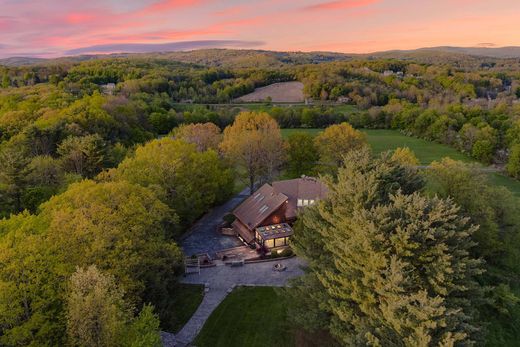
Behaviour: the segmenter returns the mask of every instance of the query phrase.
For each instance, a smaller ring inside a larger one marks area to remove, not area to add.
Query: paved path
[[[250,190],[246,188],[224,204],[214,208],[193,225],[185,236],[181,240],[181,246],[185,254],[189,256],[196,254],[207,253],[214,259],[216,251],[218,251],[243,245],[239,239],[233,236],[227,236],[219,234],[216,230],[217,226],[222,222],[222,218],[228,213],[232,211],[235,207],[247,197]]]
[[[202,268],[200,274],[191,274],[181,280],[182,283],[201,284],[207,284],[209,289],[206,293],[199,307],[192,317],[175,337],[171,336],[173,334],[163,334],[163,343],[165,347],[169,347],[176,346],[181,347],[189,345],[196,337],[213,311],[224,299],[234,286],[244,285],[255,286],[282,286],[286,285],[288,280],[302,275],[303,271],[301,267],[305,264],[299,258],[293,257],[293,258],[276,261],[250,264],[246,264],[240,267],[234,267],[221,265],[211,268]],[[284,272],[273,271],[273,265],[280,262],[288,268]]]

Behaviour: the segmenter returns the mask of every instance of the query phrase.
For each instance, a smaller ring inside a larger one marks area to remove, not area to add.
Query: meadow
[[[421,165],[429,165],[431,162],[440,160],[445,157],[466,162],[475,162],[472,158],[446,145],[404,135],[398,131],[394,130],[368,129],[362,129],[363,132],[367,134],[367,140],[375,154],[390,150],[393,150],[399,147],[407,147],[414,151]],[[520,196],[520,182],[499,173],[489,173],[489,179],[492,184],[506,187],[517,196]],[[282,129],[282,136],[286,138],[293,133],[298,132],[306,132],[315,136],[324,129]]]

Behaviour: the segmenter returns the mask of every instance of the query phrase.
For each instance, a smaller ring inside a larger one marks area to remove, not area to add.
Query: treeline
[[[485,164],[495,164],[499,166],[506,166],[508,172],[512,177],[520,178],[518,151],[520,140],[520,104],[510,107],[504,104],[500,104],[490,109],[485,109],[478,106],[470,106],[458,104],[425,108],[405,101],[394,100],[383,107],[374,107],[363,113],[351,115],[348,120],[357,127],[395,129],[400,130],[407,134],[449,145]]]
[[[0,288],[0,344],[9,346],[22,345],[66,345],[160,346],[159,323],[167,329],[177,313],[171,302],[176,295],[176,278],[182,271],[183,254],[174,240],[189,225],[212,206],[226,200],[233,191],[234,180],[230,168],[211,146],[199,147],[190,141],[169,137],[149,142],[139,147],[116,167],[93,177],[63,186],[62,191],[38,207],[35,213],[25,211],[0,220]],[[220,130],[213,136],[220,137]]]
[[[301,67],[296,70],[298,79],[304,82],[306,95],[317,100],[336,100],[340,97],[363,108],[367,108],[371,106],[383,106],[393,99],[401,99],[423,106],[461,102],[466,103],[480,103],[484,105],[493,100],[504,102],[510,105],[520,95],[520,79],[517,66],[505,67],[493,67],[464,69],[442,64],[422,64],[393,60],[377,60],[375,61],[354,61]]]

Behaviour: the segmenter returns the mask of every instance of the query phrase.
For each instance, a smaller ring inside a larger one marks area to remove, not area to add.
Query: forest
[[[176,277],[181,274],[183,255],[177,240],[205,212],[230,198],[238,189],[267,182],[278,176],[320,175],[330,183],[332,198],[306,211],[296,228],[295,253],[309,261],[310,273],[296,281],[286,294],[294,298],[293,323],[311,331],[326,330],[342,345],[370,344],[389,345],[400,339],[398,332],[411,336],[403,345],[468,345],[503,346],[520,337],[520,237],[518,201],[508,190],[491,186],[478,167],[446,159],[431,164],[430,170],[420,171],[414,153],[405,148],[375,157],[366,147],[366,138],[358,129],[396,129],[405,134],[445,144],[520,180],[520,59],[475,58],[435,60],[418,58],[400,59],[327,55],[273,55],[219,51],[101,58],[84,61],[62,60],[41,62],[30,66],[0,66],[0,345],[106,345],[115,341],[124,346],[157,346],[159,333],[175,315],[168,298],[176,295]],[[271,83],[301,80],[308,103],[299,105],[272,105],[269,100],[249,107],[232,103],[234,99]],[[316,138],[300,132],[282,140],[280,128],[324,128]],[[248,141],[255,137],[260,155],[254,166],[244,160]],[[369,305],[383,297],[388,307],[401,306],[394,317]],[[98,316],[105,317],[103,333],[96,336],[81,333],[94,327]],[[415,233],[387,237],[392,230],[406,230],[420,221],[425,223]],[[435,243],[429,244],[426,221],[440,230]],[[431,314],[426,319],[413,310],[418,305]],[[372,228],[384,219],[394,229]],[[383,263],[389,265],[384,276],[377,275]],[[341,211],[338,221],[332,220],[330,211]],[[389,258],[383,249],[392,249],[398,256]],[[323,254],[315,254],[316,244],[322,245]],[[351,280],[363,277],[371,280],[360,283]],[[420,243],[430,245],[413,253]],[[438,264],[428,262],[435,253]],[[387,289],[392,284],[402,292]]]

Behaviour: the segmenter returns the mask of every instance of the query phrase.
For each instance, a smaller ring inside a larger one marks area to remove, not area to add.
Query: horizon
[[[384,51],[442,47],[462,47],[499,48],[519,45],[520,29],[515,23],[515,14],[520,13],[520,3],[512,0],[499,0],[492,3],[482,0],[440,0],[433,4],[425,1],[413,2],[406,0],[344,0],[330,1],[308,0],[302,1],[288,0],[247,1],[237,0],[220,3],[213,0],[169,0],[109,1],[93,0],[87,3],[77,0],[67,1],[51,0],[44,4],[27,0],[0,0],[0,6],[7,15],[0,15],[0,58],[19,57],[52,58],[80,55],[122,53],[146,53],[162,51],[185,51],[210,48],[248,49],[290,52],[332,52],[356,54],[367,54]],[[153,48],[184,46],[177,49],[155,49]],[[481,29],[485,23],[486,31]]]
[[[407,49],[390,49],[382,51],[374,51],[358,53],[333,51],[299,50],[274,50],[258,48],[237,47],[228,46],[223,43],[221,44],[209,45],[205,47],[195,48],[163,50],[157,49],[151,49],[151,47],[162,46],[192,44],[198,46],[201,41],[180,41],[161,44],[147,44],[139,43],[127,44],[130,46],[146,46],[148,47],[140,51],[134,51],[130,50],[105,52],[101,51],[90,51],[86,53],[66,54],[50,57],[45,57],[26,55],[14,55],[4,57],[0,55],[0,59],[4,60],[20,58],[21,59],[41,59],[48,60],[79,57],[86,56],[107,56],[116,55],[151,54],[185,52],[192,52],[206,50],[223,50],[246,51],[271,52],[282,53],[319,53],[340,54],[366,56],[390,52],[412,52],[422,50],[434,50],[443,48],[450,49],[471,49],[496,50],[512,48],[516,48],[520,49],[520,45],[516,46],[482,47],[484,46],[455,46],[445,45],[426,47],[418,47]],[[82,50],[82,47],[77,50]]]

